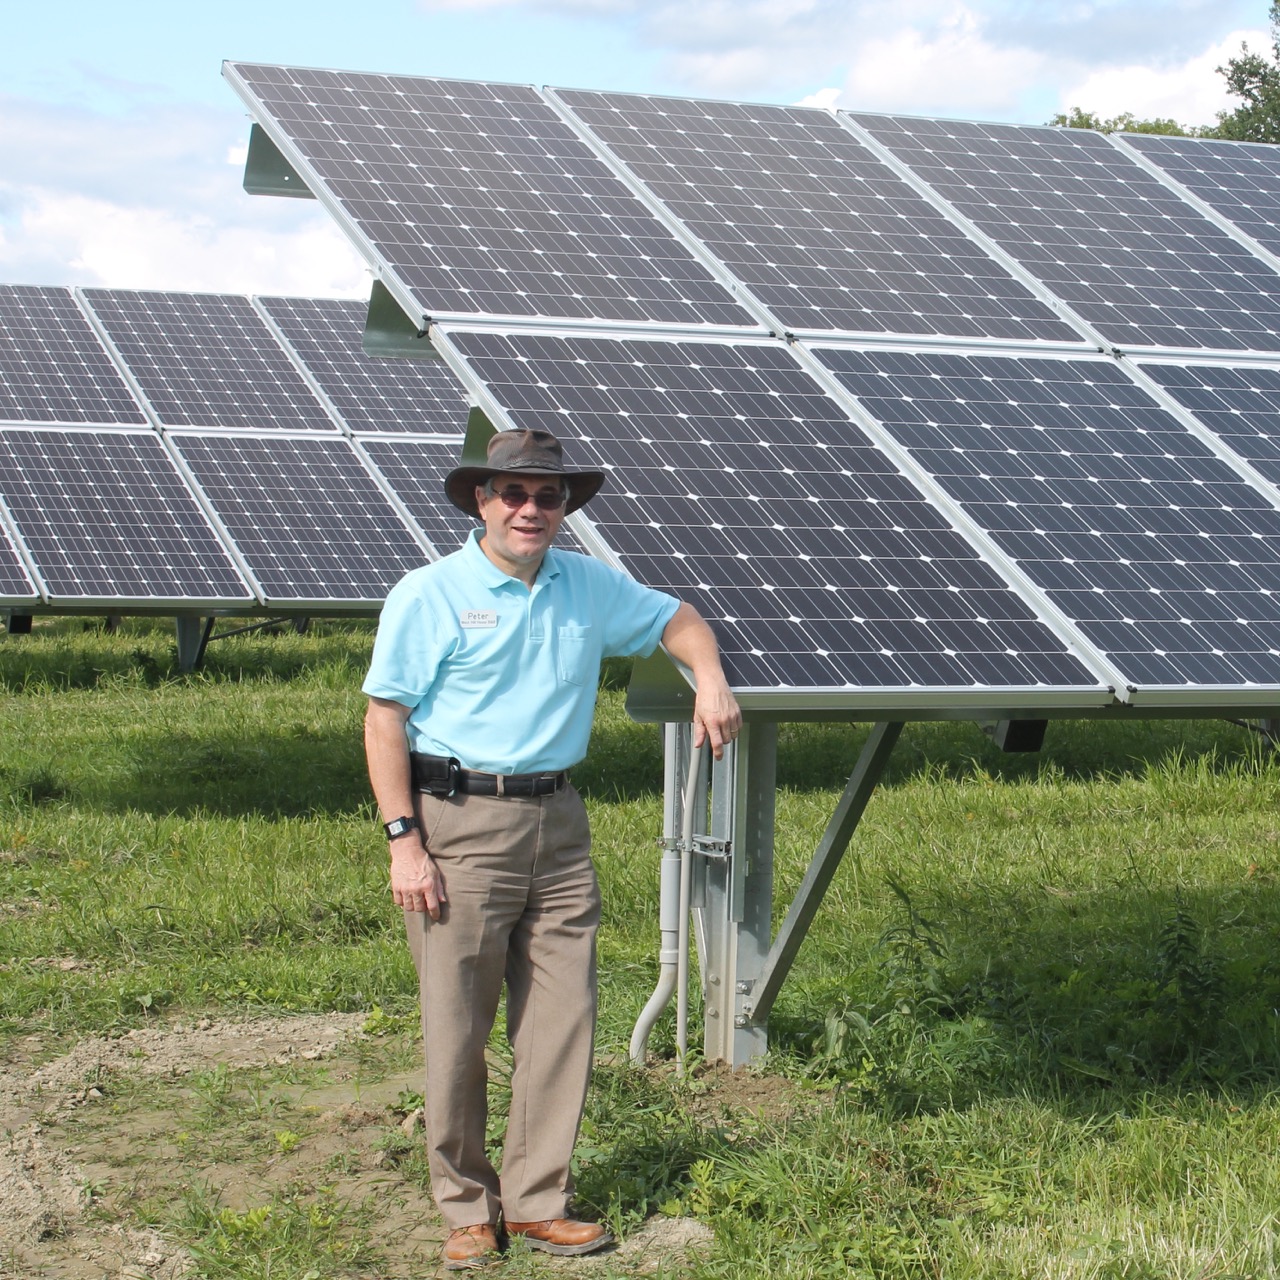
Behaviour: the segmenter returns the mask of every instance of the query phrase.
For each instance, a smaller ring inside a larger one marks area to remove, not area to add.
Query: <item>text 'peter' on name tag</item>
[[[498,620],[498,613],[494,610],[468,610],[460,613],[460,623],[463,628],[491,628],[496,627]]]

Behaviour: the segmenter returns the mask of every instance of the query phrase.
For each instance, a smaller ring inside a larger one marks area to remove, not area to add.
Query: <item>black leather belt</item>
[[[504,775],[463,769],[455,758],[414,752],[411,757],[414,786],[419,790],[441,797],[447,797],[457,793],[497,796],[536,797],[553,794],[567,785],[569,778],[567,771]]]
[[[534,797],[549,795],[559,791],[568,781],[568,772],[502,775],[460,770],[458,776],[457,790],[461,793],[502,796]]]

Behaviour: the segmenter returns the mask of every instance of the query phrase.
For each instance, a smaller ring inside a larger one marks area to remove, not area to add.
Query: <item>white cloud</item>
[[[0,277],[4,282],[119,287],[367,296],[368,277],[362,262],[321,207],[313,202],[250,197],[240,186],[249,124],[232,112],[185,108],[137,111],[116,117],[79,108],[51,107],[11,98],[0,100]]]
[[[811,107],[826,110],[832,110],[838,106],[842,93],[842,89],[838,87],[826,87],[806,96],[793,105],[805,107]]]
[[[1041,120],[1058,108],[1060,86],[1104,94],[1117,101],[1116,111],[1148,112],[1121,95],[1132,84],[1147,102],[1171,104],[1168,114],[1209,118],[1224,104],[1216,65],[1238,51],[1240,38],[1248,35],[1265,50],[1267,33],[1238,31],[1263,0],[893,0],[640,0],[418,0],[421,10],[477,11],[478,20],[501,21],[498,12],[615,19],[632,40],[658,56],[667,91],[767,99],[781,92],[800,95],[802,86],[840,86],[840,105],[915,113]]]
[[[1028,49],[1001,47],[988,39],[980,16],[969,7],[956,5],[932,33],[909,27],[861,44],[854,50],[844,88],[844,104],[859,109],[902,111],[914,114],[980,115],[1007,115],[1016,111],[1021,98],[1045,73],[1046,55]]]
[[[0,245],[0,277],[9,282],[59,283],[128,288],[162,288],[198,291],[368,296],[368,276],[354,252],[325,215],[311,224],[274,231],[261,227],[225,225],[208,216],[165,209],[121,205],[94,198],[33,189],[26,193],[17,217]],[[32,267],[39,268],[39,278],[32,281]]]
[[[1131,112],[1140,118],[1171,118],[1184,125],[1213,124],[1218,112],[1238,104],[1226,94],[1224,78],[1215,71],[1240,53],[1242,42],[1257,50],[1267,50],[1270,42],[1267,31],[1243,30],[1234,32],[1201,53],[1180,63],[1159,66],[1135,65],[1102,68],[1059,90],[1062,111],[1077,106],[1105,117]]]

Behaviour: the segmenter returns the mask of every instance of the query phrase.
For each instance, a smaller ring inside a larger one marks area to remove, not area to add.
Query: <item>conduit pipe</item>
[[[687,1041],[691,898],[693,847],[694,807],[701,771],[703,747],[691,750],[688,774],[683,795],[681,833],[678,841],[667,831],[660,868],[659,924],[661,937],[659,979],[634,1028],[629,1049],[631,1062],[644,1064],[650,1032],[670,1001],[673,991],[677,993],[677,1058],[682,1071],[687,1048]]]

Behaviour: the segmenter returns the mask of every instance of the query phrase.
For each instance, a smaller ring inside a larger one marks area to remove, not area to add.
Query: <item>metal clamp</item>
[[[708,835],[694,834],[692,842],[692,851],[702,857],[717,861],[728,861],[732,855],[732,843],[729,839],[713,837]]]

